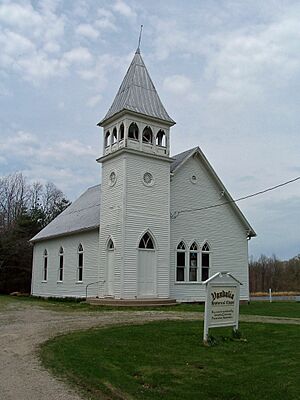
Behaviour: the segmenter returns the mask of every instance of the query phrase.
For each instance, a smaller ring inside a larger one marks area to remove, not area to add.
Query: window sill
[[[64,282],[62,281],[57,281],[57,284],[62,284]]]
[[[83,281],[78,281],[76,282],[74,283],[76,284],[83,284]]]
[[[42,280],[41,283],[47,283],[49,281],[45,280]]]

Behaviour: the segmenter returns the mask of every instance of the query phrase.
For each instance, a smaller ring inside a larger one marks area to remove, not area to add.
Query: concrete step
[[[157,298],[137,299],[124,299],[102,298],[88,298],[87,303],[94,305],[99,305],[114,306],[121,307],[119,306],[134,307],[145,307],[166,306],[174,306],[178,304],[175,299],[161,299]]]

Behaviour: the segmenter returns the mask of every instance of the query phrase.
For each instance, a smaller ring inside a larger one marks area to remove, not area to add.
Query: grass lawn
[[[176,306],[152,307],[120,307],[98,306],[93,306],[75,300],[49,299],[44,299],[32,297],[15,297],[4,295],[0,295],[0,310],[2,310],[9,305],[14,305],[31,304],[47,308],[51,310],[64,312],[81,311],[97,312],[110,311],[165,311],[188,312],[204,312],[204,304],[179,304]],[[300,302],[275,302],[271,303],[263,301],[262,302],[256,301],[249,304],[244,304],[240,306],[240,314],[255,315],[260,315],[295,318],[300,318]]]
[[[110,399],[142,399],[191,400],[195,399],[216,400],[265,400],[276,399],[294,400],[299,399],[300,387],[300,343],[299,326],[245,323],[241,323],[241,331],[248,342],[222,340],[222,335],[230,337],[230,328],[214,330],[212,334],[219,338],[219,343],[213,347],[203,347],[202,342],[202,322],[172,322],[168,321],[141,325],[117,327],[74,333],[52,339],[44,344],[40,351],[41,361],[57,375],[63,377],[80,388],[88,399],[100,399],[103,392]]]

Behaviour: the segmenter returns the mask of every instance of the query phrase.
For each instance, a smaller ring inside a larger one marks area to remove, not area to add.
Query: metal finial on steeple
[[[137,50],[136,53],[140,53],[140,46],[141,42],[142,34],[143,25],[141,25],[139,37]]]

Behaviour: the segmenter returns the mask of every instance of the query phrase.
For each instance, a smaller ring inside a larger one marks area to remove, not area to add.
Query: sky
[[[20,171],[28,178],[28,182],[54,182],[72,201],[88,187],[100,183],[100,167],[95,160],[102,152],[102,130],[96,126],[106,113],[112,102],[137,47],[140,25],[144,25],[141,47],[142,56],[163,103],[169,114],[177,123],[171,130],[171,151],[173,155],[196,146],[201,148],[233,198],[239,198],[300,176],[300,1],[293,1],[183,0],[89,0],[0,0],[0,177]],[[258,235],[249,242],[249,255],[257,259],[261,253],[286,260],[300,253],[300,180],[275,191],[240,202],[239,206]]]

